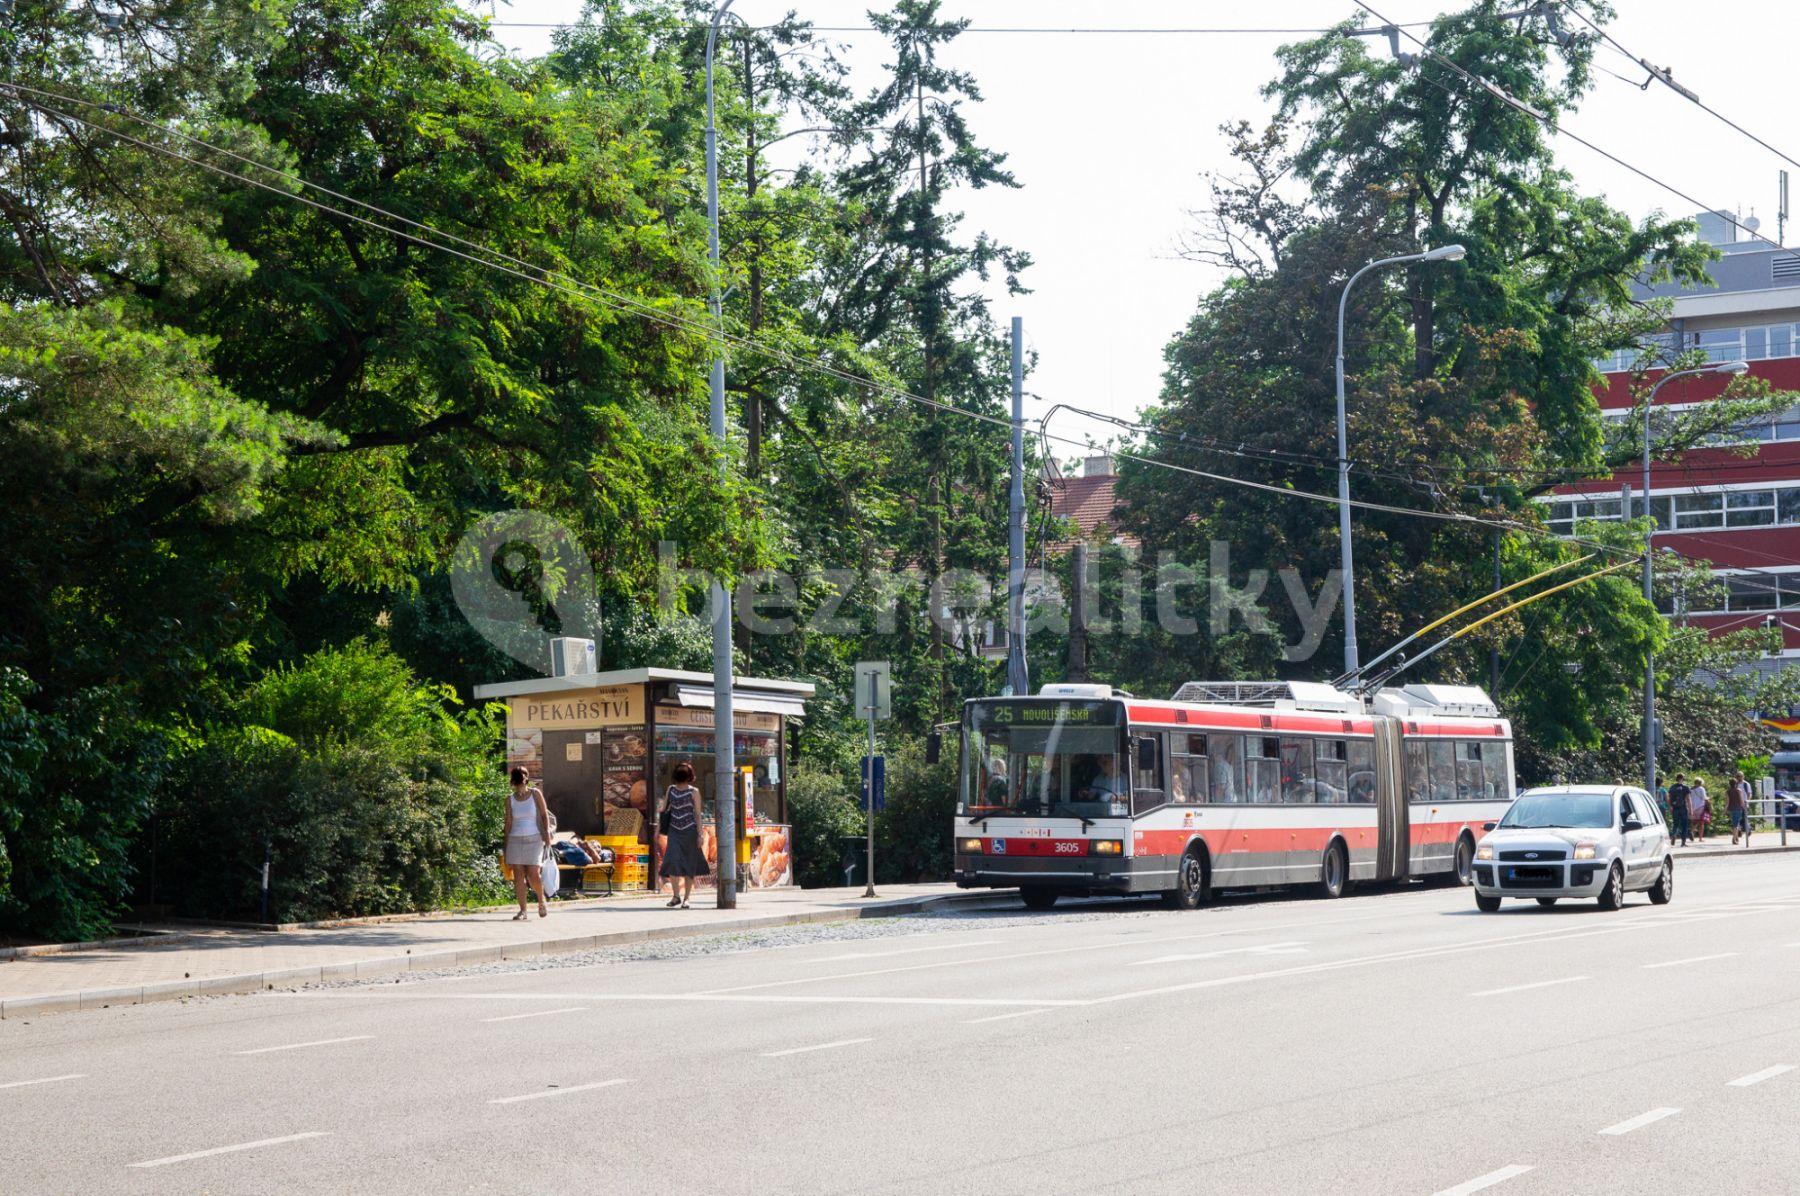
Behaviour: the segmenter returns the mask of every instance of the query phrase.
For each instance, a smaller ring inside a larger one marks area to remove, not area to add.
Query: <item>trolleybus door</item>
[[[1378,716],[1374,718],[1375,734],[1377,830],[1378,840],[1376,880],[1387,880],[1405,877],[1409,874],[1410,833],[1409,828],[1409,812],[1403,780],[1404,760],[1401,722],[1391,717]]]

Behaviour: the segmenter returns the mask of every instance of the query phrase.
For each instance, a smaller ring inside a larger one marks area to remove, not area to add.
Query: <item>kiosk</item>
[[[507,767],[522,767],[542,789],[560,833],[569,832],[614,851],[614,882],[619,889],[656,888],[663,845],[655,833],[660,803],[678,761],[692,764],[703,796],[701,844],[715,871],[699,884],[712,885],[717,862],[713,675],[651,667],[476,686],[475,697],[507,704]],[[804,716],[804,701],[815,693],[810,683],[739,677],[733,683],[734,755],[739,777],[740,882],[752,888],[792,884],[791,836],[786,815],[786,720]]]

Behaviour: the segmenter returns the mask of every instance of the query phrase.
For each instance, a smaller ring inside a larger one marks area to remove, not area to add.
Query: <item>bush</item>
[[[792,830],[796,883],[804,888],[843,886],[842,838],[865,832],[865,819],[855,803],[855,791],[840,773],[800,762],[790,772],[787,787],[787,811]]]
[[[878,880],[899,883],[947,880],[953,867],[953,827],[956,798],[955,762],[950,752],[936,765],[926,764],[923,740],[914,739],[890,746],[886,752],[886,806],[876,817],[876,868]]]
[[[0,937],[16,935],[67,941],[104,937],[129,895],[132,877],[131,839],[150,808],[151,796],[163,775],[168,752],[164,735],[140,722],[113,692],[90,688],[45,709],[35,707],[39,689],[29,676],[16,668],[0,668]]]
[[[195,916],[249,918],[259,914],[261,867],[266,849],[271,863],[270,919],[282,922],[434,909],[467,894],[479,858],[499,850],[505,785],[493,757],[499,730],[486,710],[458,715],[442,688],[417,683],[404,665],[384,649],[360,642],[310,656],[302,665],[270,673],[244,697],[238,726],[214,730],[194,757],[165,841],[180,878],[179,909]]]

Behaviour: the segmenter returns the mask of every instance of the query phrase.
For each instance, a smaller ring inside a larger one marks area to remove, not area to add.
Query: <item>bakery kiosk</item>
[[[572,833],[614,853],[613,886],[622,890],[656,888],[662,847],[655,830],[661,800],[677,762],[691,763],[703,796],[701,839],[708,861],[717,866],[713,674],[642,667],[477,686],[474,697],[507,705],[507,768],[523,767],[543,791],[560,833]],[[733,737],[740,812],[739,881],[749,887],[791,886],[793,874],[786,797],[788,720],[800,718],[815,689],[810,683],[738,677],[733,684]]]

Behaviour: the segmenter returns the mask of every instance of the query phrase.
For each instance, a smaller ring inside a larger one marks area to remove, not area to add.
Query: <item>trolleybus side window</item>
[[[1244,801],[1243,737],[1235,734],[1207,734],[1211,802],[1232,804]]]
[[[1405,748],[1406,763],[1405,776],[1405,786],[1406,798],[1409,803],[1421,803],[1428,800],[1430,790],[1427,745],[1423,740],[1414,739],[1406,741]]]
[[[1430,764],[1430,801],[1435,802],[1445,802],[1455,800],[1457,796],[1454,745],[1450,740],[1433,740],[1428,745]]]
[[[1137,734],[1131,739],[1133,779],[1132,814],[1140,814],[1165,804],[1166,794],[1163,782],[1163,733]],[[1140,753],[1146,745],[1154,746],[1154,758],[1149,768],[1141,767]]]
[[[1199,804],[1209,800],[1208,761],[1206,751],[1206,736],[1199,734],[1178,734],[1172,738],[1172,753],[1171,800],[1177,804]]]
[[[1287,803],[1314,803],[1314,744],[1310,738],[1284,737],[1280,740],[1281,800]]]
[[[1348,744],[1348,779],[1349,801],[1359,803],[1374,803],[1375,797],[1374,744],[1368,740],[1350,740]]]
[[[1455,743],[1456,796],[1460,800],[1479,800],[1487,796],[1483,764],[1483,744],[1478,741],[1459,741]]]
[[[1322,739],[1317,741],[1315,751],[1316,801],[1338,804],[1347,801],[1348,780],[1347,775],[1346,744],[1344,740]]]
[[[1274,803],[1280,801],[1280,741],[1277,737],[1251,736],[1247,737],[1246,776],[1246,800],[1253,803]]]
[[[1512,800],[1513,788],[1507,765],[1505,744],[1496,742],[1484,750],[1483,759],[1486,797],[1492,800]]]

